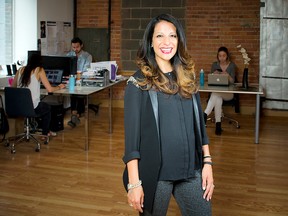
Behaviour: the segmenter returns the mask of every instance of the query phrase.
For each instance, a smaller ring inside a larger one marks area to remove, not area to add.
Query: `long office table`
[[[84,147],[85,151],[89,151],[89,101],[89,97],[92,95],[104,90],[108,89],[109,91],[109,133],[112,133],[112,94],[113,86],[126,80],[128,79],[124,77],[120,79],[105,86],[101,87],[90,87],[82,86],[82,87],[78,89],[75,86],[75,90],[71,92],[68,88],[61,89],[49,94],[49,95],[66,96],[74,95],[86,97],[85,112],[85,143]],[[41,94],[44,95],[48,95],[48,93],[45,89],[41,89]]]
[[[263,91],[262,87],[258,84],[249,84],[249,88],[247,89],[242,88],[242,84],[238,83],[235,83],[235,84],[227,86],[208,86],[206,83],[204,86],[200,86],[199,91],[202,92],[208,92],[212,93],[213,92],[226,93],[230,93],[247,94],[256,95],[255,118],[255,144],[259,144],[259,131],[260,111],[260,96],[264,94]]]

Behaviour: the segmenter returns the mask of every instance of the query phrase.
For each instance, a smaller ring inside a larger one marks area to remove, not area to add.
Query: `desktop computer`
[[[64,109],[63,104],[50,102],[48,103],[51,107],[51,115],[50,130],[54,132],[58,132],[59,131],[64,130]],[[36,119],[37,123],[37,128],[34,128],[38,130],[42,128],[42,118],[40,117]]]
[[[51,131],[57,132],[58,131],[64,130],[64,109],[63,104],[52,103],[50,104],[51,108],[51,118],[50,127]]]

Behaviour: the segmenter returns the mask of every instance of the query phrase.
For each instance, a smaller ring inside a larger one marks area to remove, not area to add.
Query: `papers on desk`
[[[95,73],[97,76],[97,72],[102,70],[107,69],[109,72],[109,78],[111,81],[115,81],[116,79],[117,74],[118,66],[116,62],[117,61],[104,61],[100,62],[94,62],[90,64],[90,70],[89,68],[87,72],[83,73],[84,76],[95,76]]]

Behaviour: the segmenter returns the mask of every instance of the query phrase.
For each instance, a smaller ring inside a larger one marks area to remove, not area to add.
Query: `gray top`
[[[235,82],[235,78],[236,68],[237,68],[235,63],[231,62],[230,62],[226,70],[229,75],[233,78],[233,83]],[[214,62],[213,61],[211,68],[211,72],[212,74],[215,70],[220,69],[221,69],[220,65],[218,61]]]

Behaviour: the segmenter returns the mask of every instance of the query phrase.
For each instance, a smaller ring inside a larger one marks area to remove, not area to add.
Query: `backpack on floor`
[[[0,105],[1,105],[0,110],[0,135],[2,135],[2,142],[5,138],[5,136],[9,130],[9,126],[8,119],[7,115],[4,109],[2,97],[0,94],[0,100],[1,104]]]

